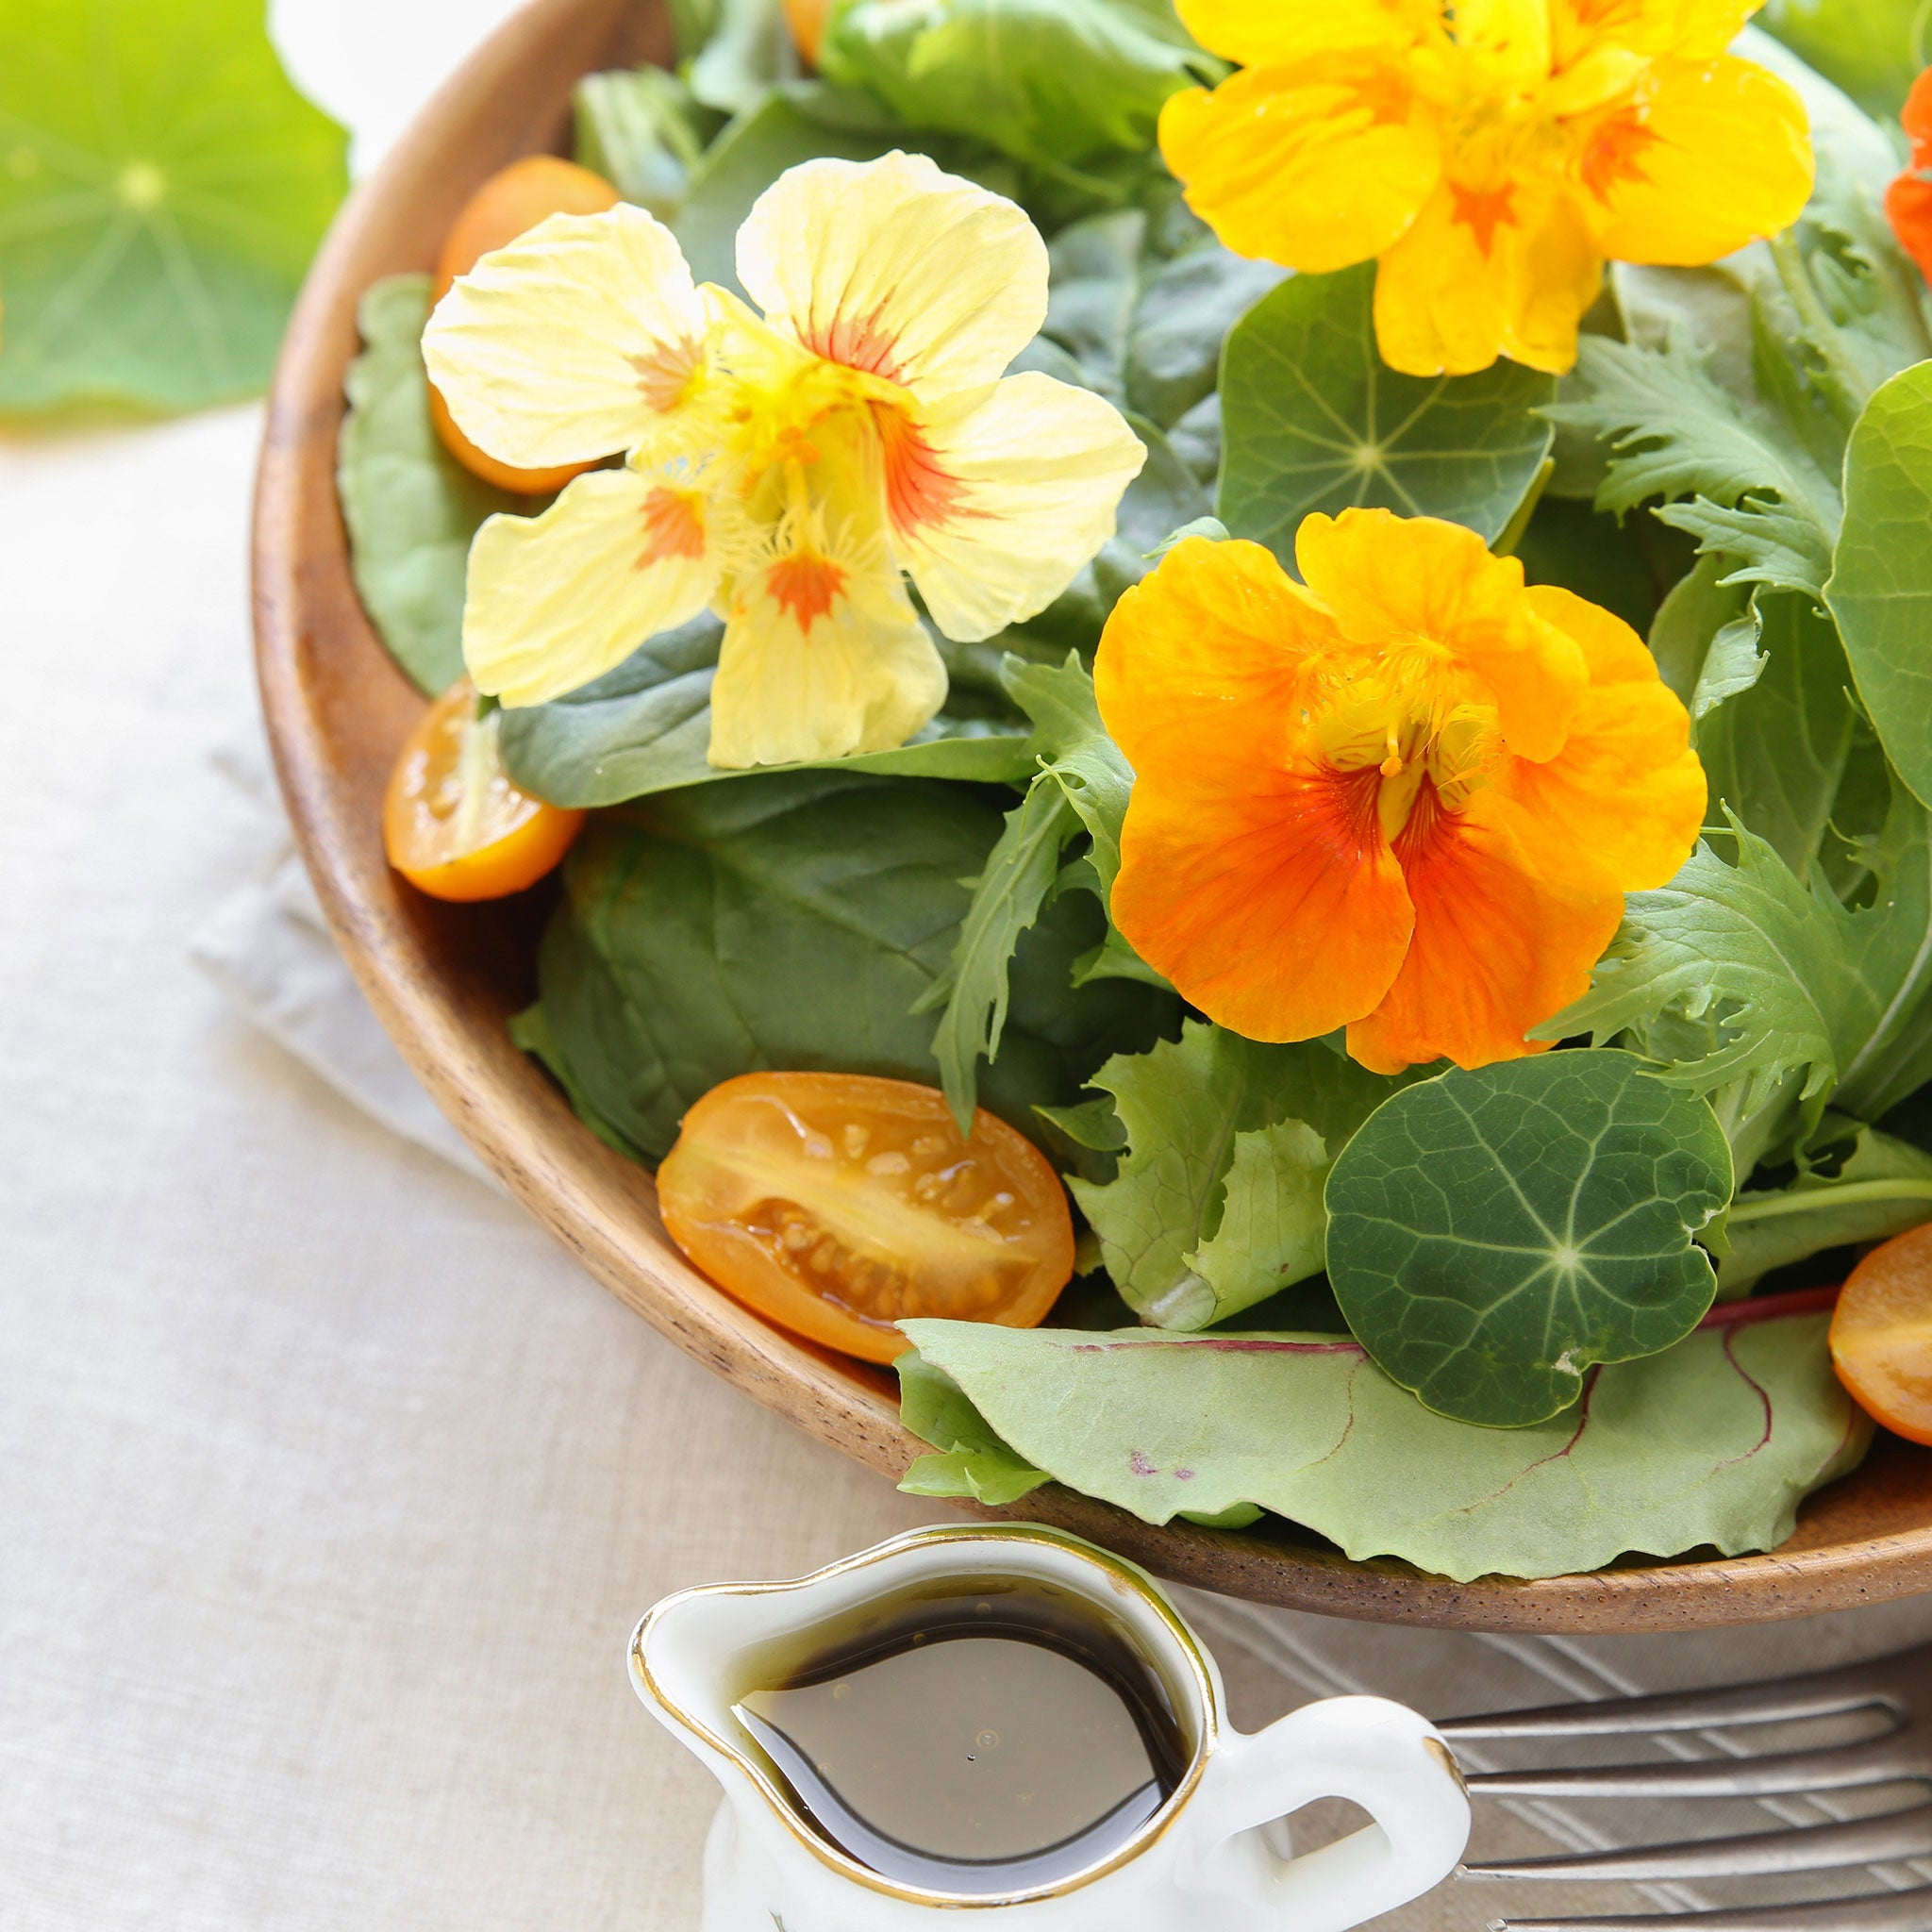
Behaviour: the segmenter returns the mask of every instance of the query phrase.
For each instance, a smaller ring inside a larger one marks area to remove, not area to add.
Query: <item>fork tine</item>
[[[1465,1865],[1465,1873],[1475,1877],[1647,1880],[1795,1873],[1932,1855],[1932,1803],[1874,1817],[1822,1825],[1614,1851],[1557,1855]]]
[[[1550,1796],[1750,1797],[1790,1792],[1842,1790],[1910,1779],[1928,1781],[1924,1762],[1909,1733],[1902,1730],[1850,1744],[1746,1757],[1630,1763],[1603,1766],[1511,1770],[1469,1774],[1468,1788],[1493,1794]]]
[[[1490,1932],[1925,1932],[1932,1924],[1932,1887],[1844,1899],[1762,1907],[1730,1907],[1700,1912],[1559,1919],[1500,1919],[1490,1922]]]
[[[1693,1690],[1604,1699],[1438,1721],[1437,1729],[1449,1738],[1486,1739],[1659,1733],[1836,1714],[1876,1706],[1899,1708],[1899,1699],[1874,1664],[1862,1663],[1796,1676]],[[1893,1669],[1932,1658],[1931,1645],[1879,1662]]]

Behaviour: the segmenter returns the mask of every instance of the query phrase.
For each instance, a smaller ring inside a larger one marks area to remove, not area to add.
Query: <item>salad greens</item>
[[[1871,1429],[1831,1375],[1818,1283],[1840,1279],[1846,1252],[1932,1218],[1932,297],[1881,212],[1899,153],[1886,125],[1922,53],[1906,7],[1779,0],[1742,47],[1796,86],[1811,117],[1818,187],[1794,229],[1701,270],[1615,267],[1563,379],[1501,360],[1480,375],[1417,379],[1380,362],[1370,266],[1300,276],[1230,254],[1187,208],[1154,148],[1163,101],[1226,70],[1190,41],[1167,0],[847,0],[832,8],[818,78],[805,78],[770,0],[681,0],[680,71],[591,75],[578,92],[578,157],[672,225],[697,275],[732,286],[736,227],[774,176],[808,158],[919,151],[1023,204],[1045,234],[1052,275],[1046,325],[1019,362],[1108,397],[1149,451],[1110,542],[1047,609],[981,644],[942,643],[952,695],[904,748],[748,775],[706,762],[720,625],[710,617],[647,640],[615,672],[555,702],[502,714],[502,757],[523,790],[592,813],[541,945],[538,1002],[515,1024],[594,1131],[640,1160],[663,1156],[687,1108],[720,1079],[760,1068],[858,1070],[941,1086],[962,1126],[982,1103],[1033,1137],[1066,1174],[1099,1267],[1039,1330],[914,1320],[900,1365],[906,1424],[932,1446],[904,1487],[1002,1506],[1058,1480],[1158,1524],[1178,1515],[1272,1535],[1271,1511],[1359,1557],[1391,1556],[1453,1577],[1550,1574],[1639,1555],[1774,1547],[1805,1494],[1857,1464]],[[1302,517],[1356,504],[1451,520],[1636,627],[1684,706],[1710,790],[1704,839],[1674,879],[1635,894],[1585,993],[1538,1032],[1557,1052],[1479,1068],[1371,1072],[1333,1040],[1254,1042],[1194,1014],[1111,922],[1133,769],[1104,728],[1091,667],[1108,613],[1179,534],[1254,539],[1291,568]],[[443,456],[421,397],[424,278],[397,276],[368,294],[340,478],[364,607],[425,691],[457,676],[464,548],[483,517],[510,506]]]
[[[266,382],[300,278],[346,187],[346,133],[293,89],[267,38],[264,0],[8,0],[0,10],[0,295],[6,306],[0,347],[0,413],[37,415],[78,405],[175,411],[251,393]]]

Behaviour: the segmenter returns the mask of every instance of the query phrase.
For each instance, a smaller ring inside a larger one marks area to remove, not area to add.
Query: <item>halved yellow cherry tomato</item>
[[[484,254],[505,246],[552,213],[599,213],[616,205],[621,198],[611,184],[591,171],[552,155],[524,157],[489,178],[463,208],[444,241],[436,274],[432,299],[439,303],[458,275],[468,273]],[[454,422],[439,391],[429,385],[431,419],[445,447],[472,473],[501,488],[530,495],[553,492],[591,465],[588,463],[538,470],[517,470],[474,446]]]
[[[1911,1441],[1932,1444],[1932,1223],[1893,1237],[1863,1257],[1852,1271],[1839,1295],[1829,1331],[1829,1343],[1838,1377],[1857,1402],[1881,1425]]]
[[[817,64],[829,8],[829,0],[783,0],[783,12],[795,45],[806,61],[812,66]]]
[[[1026,1328],[1041,1323],[1072,1274],[1074,1241],[1065,1190],[1048,1160],[1017,1130],[980,1108],[970,1141],[961,1137],[940,1091],[905,1081],[855,1074],[784,1072],[744,1074],[713,1088],[686,1113],[678,1141],[658,1170],[658,1185],[664,1224],[682,1251],[716,1283],[771,1321],[814,1341],[877,1362],[889,1362],[910,1345],[891,1324],[911,1317],[962,1318]]]
[[[411,732],[391,772],[384,799],[384,846],[391,866],[431,896],[455,902],[499,898],[526,888],[558,865],[581,827],[586,813],[552,806],[515,788],[505,773],[498,755],[499,712],[478,720],[476,691],[465,678],[432,705]]]

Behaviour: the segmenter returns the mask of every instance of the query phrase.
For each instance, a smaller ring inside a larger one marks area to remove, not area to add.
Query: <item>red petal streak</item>
[[[873,416],[881,441],[888,512],[895,531],[904,536],[972,512],[962,508],[965,490],[963,483],[945,470],[917,425],[902,410],[889,405],[874,404]]]
[[[1448,185],[1455,204],[1452,220],[1470,228],[1478,248],[1486,258],[1491,252],[1496,228],[1500,225],[1514,225],[1516,219],[1512,207],[1514,189],[1511,183],[1485,191],[1470,190],[1453,182]]]
[[[703,343],[694,338],[687,337],[658,345],[648,354],[629,358],[638,377],[638,388],[649,408],[660,414],[669,414],[686,400],[703,360]]]
[[[803,346],[829,361],[895,381],[900,380],[895,338],[881,326],[876,313],[861,317],[837,314],[829,324],[812,327],[800,334]]]
[[[642,513],[647,538],[634,567],[641,570],[671,558],[702,558],[707,546],[702,503],[697,492],[660,486],[646,499]]]
[[[845,569],[814,552],[804,550],[771,566],[766,574],[766,590],[808,638],[814,621],[828,615],[845,585]]]
[[[1648,178],[1641,158],[1659,139],[1632,109],[1610,117],[1598,127],[1584,151],[1577,167],[1585,186],[1599,202],[1607,203],[1618,186],[1626,181],[1642,181]]]

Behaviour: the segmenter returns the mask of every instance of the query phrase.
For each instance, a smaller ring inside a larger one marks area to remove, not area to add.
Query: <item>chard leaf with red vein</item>
[[[1357,1345],[1330,1336],[1099,1334],[927,1320],[903,1324],[924,1367],[945,1374],[987,1425],[981,1454],[1004,1444],[1003,1474],[1025,1465],[1157,1524],[1253,1504],[1307,1525],[1357,1559],[1391,1556],[1459,1581],[1491,1574],[1535,1578],[1597,1568],[1628,1552],[1665,1557],[1706,1545],[1731,1555],[1773,1548],[1790,1535],[1801,1497],[1858,1464],[1872,1426],[1835,1381],[1825,1346],[1828,1297],[1815,1292],[1724,1307],[1663,1354],[1592,1371],[1582,1399],[1558,1417],[1520,1430],[1489,1429],[1439,1416],[1382,1374]],[[921,1493],[933,1494],[941,1458],[923,1459]]]

